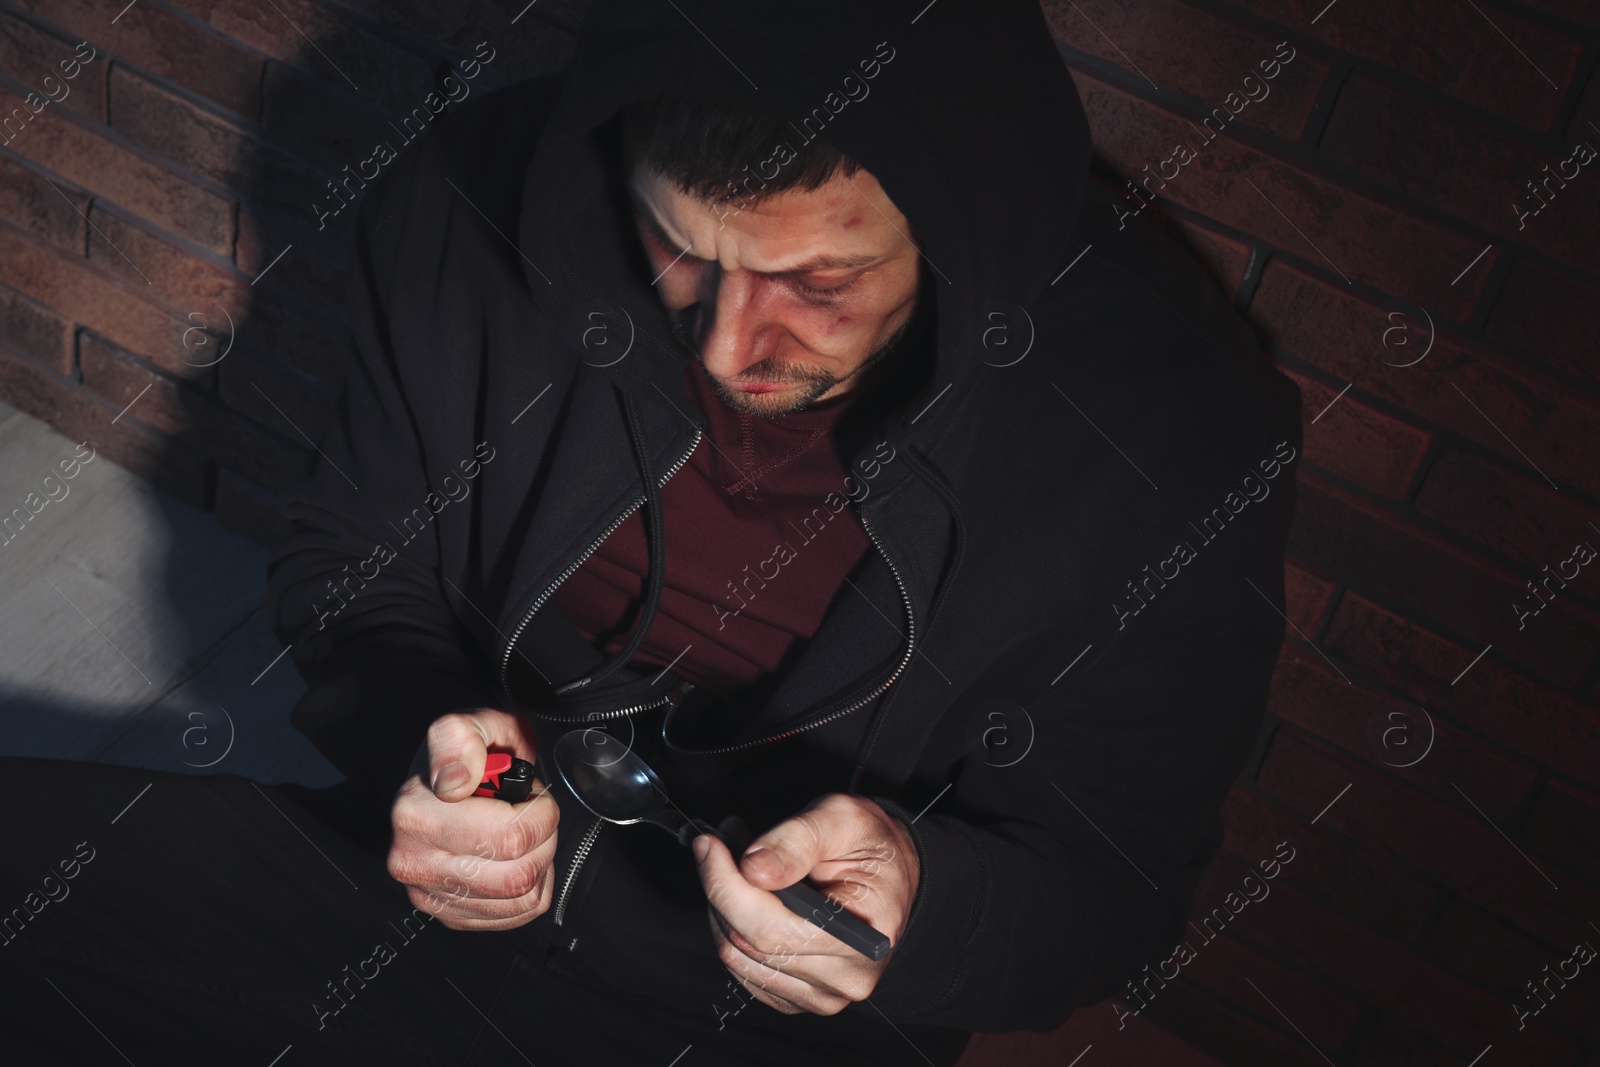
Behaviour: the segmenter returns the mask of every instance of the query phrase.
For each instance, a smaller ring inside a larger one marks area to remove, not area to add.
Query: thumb
[[[740,871],[751,884],[762,888],[775,889],[784,887],[798,881],[808,873],[811,865],[793,854],[781,838],[764,835],[755,840],[744,852],[739,862]]]
[[[472,795],[482,780],[490,747],[510,751],[521,758],[532,760],[534,745],[531,728],[518,717],[496,709],[477,709],[469,712],[452,712],[437,719],[429,726],[426,742],[428,768],[426,781],[437,798],[454,803]]]

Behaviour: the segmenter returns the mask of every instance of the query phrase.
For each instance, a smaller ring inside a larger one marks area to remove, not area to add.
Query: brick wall
[[[1306,445],[1288,567],[1291,620],[1258,757],[1225,806],[1226,847],[1196,898],[1194,954],[1174,979],[1081,1012],[1051,1039],[1071,1057],[1092,1033],[1094,1063],[1175,1063],[1173,1046],[1119,1036],[1159,1028],[1227,1064],[1600,1064],[1600,988],[1589,966],[1520,1027],[1512,999],[1536,1008],[1523,983],[1546,980],[1581,940],[1600,947],[1599,565],[1571,571],[1574,544],[1600,545],[1600,166],[1579,164],[1574,147],[1600,148],[1600,4],[1592,0],[1191,0],[1045,0],[1043,6],[1082,93],[1095,134],[1098,178],[1191,245],[1306,394]],[[474,83],[486,88],[565,64],[582,5],[541,2],[522,13],[486,3],[141,0],[125,10],[86,0],[0,0],[0,117],[25,108],[0,145],[0,396],[263,541],[272,537],[272,494],[295,476],[332,411],[346,340],[341,323],[348,211],[317,225],[327,178],[370,154],[374,129],[414,106],[485,39],[496,52]],[[1197,925],[1286,840],[1295,856],[1213,941]]]

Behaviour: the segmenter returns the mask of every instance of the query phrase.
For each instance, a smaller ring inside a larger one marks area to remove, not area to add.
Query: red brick
[[[1230,301],[1235,298],[1250,259],[1251,249],[1247,244],[1202,223],[1173,213],[1172,219],[1187,247],[1205,267]]]
[[[71,377],[76,373],[73,324],[14,290],[0,285],[0,335],[9,348],[64,376]]]
[[[1530,815],[1525,832],[1533,848],[1550,857],[1572,874],[1592,884],[1600,884],[1600,798],[1554,779],[1543,790]]]
[[[53,190],[45,172],[25,162],[0,156],[0,216],[18,226],[33,231],[57,246],[77,254],[83,254],[87,228],[84,218],[92,198],[69,183],[57,181]]]
[[[288,525],[280,513],[277,495],[225,467],[218,470],[215,504],[215,512],[225,527],[269,549],[276,547],[288,532]]]
[[[1392,309],[1360,298],[1339,283],[1327,283],[1300,269],[1274,259],[1268,263],[1251,305],[1250,318],[1270,344],[1427,421],[1451,429],[1518,464],[1534,463],[1549,477],[1600,495],[1600,409],[1565,385],[1437,328],[1426,358],[1412,366],[1399,366],[1417,358],[1385,348],[1384,331],[1414,323],[1419,345],[1427,325],[1416,318],[1391,319]]]
[[[1044,0],[1043,9],[1054,37],[1066,45],[1127,69],[1135,78],[1192,98],[1202,112],[1224,107],[1223,100],[1231,93],[1246,100],[1245,76],[1254,76],[1255,93],[1266,92],[1259,100],[1248,100],[1235,120],[1286,140],[1297,141],[1315,104],[1329,65],[1297,48],[1287,66],[1274,57],[1281,38],[1267,36],[1239,23],[1173,0],[1127,5],[1111,0]],[[1264,79],[1261,63],[1271,61],[1274,78]],[[1193,47],[1202,40],[1206,47]]]
[[[1433,1042],[1422,1039],[1379,1016],[1372,1024],[1354,1053],[1351,1063],[1363,1067],[1461,1067],[1462,1058]]]
[[[1293,626],[1311,640],[1315,640],[1320,630],[1335,589],[1334,579],[1293,561],[1285,561],[1286,613]]]
[[[8,404],[43,421],[75,441],[89,441],[100,454],[196,507],[207,508],[212,471],[209,459],[146,426],[131,414],[117,418],[120,409],[67,379],[0,351],[0,394]]]
[[[0,217],[35,232],[49,242],[72,253],[83,254],[83,242],[89,228],[82,216],[90,210],[90,196],[70,182],[47,180],[45,172],[22,160],[0,157]]]
[[[1541,131],[1549,129],[1576,74],[1583,44],[1494,4],[1462,4],[1449,0],[1417,0],[1401,5],[1388,0],[1340,0],[1334,9],[1318,19],[1329,0],[1237,0],[1237,5],[1275,22],[1308,33],[1324,44],[1406,74],[1467,103]]]
[[[1574,145],[1581,140],[1593,148],[1600,149],[1600,100],[1600,79],[1591,72],[1586,89],[1566,126],[1562,140],[1566,145]],[[1585,169],[1593,170],[1593,163]]]
[[[310,205],[324,193],[323,180],[306,164],[236,124],[221,120],[123,67],[113,67],[109,87],[113,128],[135,143],[235,192],[238,196],[279,205],[314,223]],[[197,242],[218,252],[232,251],[232,230],[230,225],[226,243]]]
[[[89,215],[92,226],[88,244],[89,260],[110,275],[121,277],[128,285],[171,308],[179,319],[191,309],[203,313],[224,307],[237,320],[246,312],[250,298],[248,281],[231,269],[231,263],[225,258],[208,256],[201,250],[181,246],[154,233],[140,220],[129,220],[96,204]]]
[[[1600,509],[1577,502],[1570,494],[1557,493],[1542,482],[1453,446],[1438,456],[1413,504],[1417,511],[1459,533],[1525,565],[1535,572],[1548,565],[1557,574],[1560,563],[1572,555],[1576,541],[1600,542]]]
[[[1229,1009],[1216,1000],[1188,986],[1175,984],[1167,987],[1142,1015],[1165,1030],[1229,1065],[1271,1065],[1275,1067],[1326,1067],[1327,1061],[1274,1015],[1273,1019],[1282,1029],[1274,1029]],[[1270,1014],[1271,1008],[1263,1002],[1262,1010]]]
[[[0,282],[19,290],[61,316],[88,327],[126,347],[146,354],[171,371],[184,372],[184,330],[193,325],[148,301],[82,259],[61,252],[0,223]]]
[[[1319,147],[1326,156],[1374,182],[1425,200],[1430,206],[1584,271],[1600,270],[1600,248],[1587,236],[1600,229],[1600,164],[1580,168],[1567,152],[1555,153],[1532,140],[1507,134],[1497,125],[1361,75],[1353,75],[1345,84]],[[1565,160],[1577,176],[1564,181],[1556,165]],[[1526,185],[1531,180],[1538,196]]]
[[[104,136],[101,128],[87,126],[70,113],[47,107],[9,147],[70,182],[215,252],[231,249],[233,236],[233,204],[226,198],[184,179]],[[21,100],[0,86],[0,113],[6,113]]]
[[[1456,783],[1493,819],[1504,820],[1538,780],[1540,771],[1531,765],[1506,756],[1408,702],[1356,685],[1346,684],[1316,656],[1304,658],[1287,645],[1271,683],[1269,710],[1377,768],[1381,768],[1448,803],[1459,803]]]
[[[277,218],[242,204],[239,217],[239,236],[234,256],[239,270],[253,279],[252,286],[260,291],[275,291],[303,301],[337,318],[342,318],[348,311],[349,260],[344,246],[333,247],[310,237],[308,233],[280,225]],[[287,249],[288,253],[281,259],[276,258]]]
[[[1456,904],[1446,910],[1427,945],[1427,954],[1489,989],[1506,1002],[1506,1010],[1529,1027],[1556,1024],[1591,1041],[1600,1039],[1600,987],[1589,972],[1586,980],[1559,982],[1558,965],[1567,960],[1578,942],[1600,946],[1600,935],[1581,923],[1568,939],[1553,946],[1540,945],[1474,908]],[[1523,1021],[1510,1002],[1516,1001],[1525,1009],[1538,1011]],[[1546,1005],[1543,1009],[1524,984],[1530,981]],[[1547,986],[1554,994],[1547,996],[1543,981],[1550,974],[1556,975]]]
[[[1500,746],[1591,786],[1600,786],[1600,713],[1502,666],[1493,653],[1477,658],[1483,648],[1463,646],[1391,613],[1359,595],[1346,592],[1325,635],[1324,650],[1376,676],[1438,716],[1442,716]]]
[[[168,306],[171,317],[188,327],[204,323],[218,335],[213,349],[197,348],[194,343],[201,335],[186,335],[187,344],[165,350],[158,360],[165,368],[188,375],[191,364],[204,364],[221,357],[229,321],[233,322],[235,343],[261,351],[291,353],[296,369],[328,384],[338,384],[347,353],[344,329],[305,315],[274,295],[256,289],[223,261],[203,258],[122,219],[97,211],[90,215],[108,240],[122,250],[119,255],[97,234],[90,241],[91,261],[110,272],[120,273],[133,287],[153,290],[150,295]],[[294,271],[298,266],[288,257],[273,270]],[[154,284],[140,285],[145,275]]]
[[[121,407],[132,404],[140,419],[212,456],[238,472],[269,487],[282,488],[304,468],[304,450],[286,442],[221,405],[215,397],[164,375],[135,355],[85,333],[79,345],[84,385]]]
[[[1342,1047],[1361,1010],[1354,1001],[1300,970],[1286,966],[1247,945],[1236,932],[1252,925],[1256,909],[1274,908],[1276,880],[1264,880],[1256,866],[1221,854],[1208,870],[1196,894],[1196,902],[1186,943],[1195,957],[1180,970],[1182,976],[1212,994],[1272,1021],[1287,1016],[1303,1036],[1324,1050]],[[1257,893],[1264,889],[1267,895],[1251,902],[1217,934],[1217,919],[1209,927],[1201,924],[1215,907],[1232,914],[1223,902],[1228,893],[1242,893],[1241,882],[1251,876]],[[1263,999],[1262,992],[1272,999],[1270,1004]]]
[[[1314,819],[1338,798],[1318,822],[1385,856],[1443,882],[1463,898],[1548,941],[1560,942],[1589,915],[1600,913],[1600,894],[1566,876],[1549,880],[1551,872],[1532,863],[1474,810],[1467,795],[1451,810],[1366,768],[1326,745],[1291,729],[1277,731],[1258,777],[1260,788]],[[1369,945],[1348,944],[1348,955],[1308,961],[1308,965],[1335,977],[1349,972],[1348,986],[1360,993],[1365,983],[1353,975],[1363,957],[1368,967],[1397,955],[1380,949],[1375,935],[1362,933]],[[1293,909],[1262,909],[1262,918]],[[1401,962],[1408,968],[1422,967],[1408,955]],[[1299,959],[1297,952],[1284,948],[1282,954]]]
[[[107,63],[103,52],[91,42],[96,53],[87,64],[79,60],[76,50],[80,41],[64,35],[48,33],[9,14],[0,14],[0,70],[42,97],[60,99],[51,105],[66,108],[103,122],[104,79]],[[55,79],[47,84],[46,77]]]
[[[1083,98],[1098,155],[1112,171],[1130,178],[1172,154],[1172,147],[1187,140],[1197,155],[1170,182],[1147,178],[1159,205],[1166,199],[1262,239],[1338,279],[1340,271],[1352,280],[1427,306],[1435,319],[1463,321],[1470,313],[1483,277],[1476,275],[1452,288],[1454,275],[1483,248],[1478,239],[1448,230],[1327,174],[1221,135],[1208,142],[1183,118],[1097,78],[1093,73],[1076,67],[1071,72]],[[1125,192],[1129,211],[1138,208],[1133,193]]]
[[[1235,856],[1262,858],[1270,856],[1278,843],[1290,839],[1303,843],[1293,862],[1282,867],[1276,880],[1295,886],[1334,909],[1383,934],[1405,941],[1416,941],[1432,911],[1436,897],[1434,890],[1389,860],[1351,844],[1320,826],[1308,826],[1306,820],[1263,796],[1238,787],[1229,794],[1221,813],[1225,831],[1224,848]]]
[[[273,0],[276,6],[251,3],[246,0],[175,0],[175,4],[222,34],[333,87],[347,98],[357,98],[391,110],[419,101],[432,87],[431,65],[423,55],[373,31],[331,5],[299,0]],[[502,26],[508,16],[498,9],[485,25]],[[271,91],[267,92],[269,111]]]
[[[1429,446],[1430,435],[1363,402],[1354,388],[1340,396],[1343,386],[1330,386],[1285,364],[1277,368],[1295,380],[1302,390],[1302,426],[1304,438],[1304,460],[1392,500],[1403,500]]]
[[[1571,1062],[1577,1051],[1577,1044],[1544,1031],[1516,1033],[1515,1018],[1505,1002],[1453,975],[1413,949],[1369,931],[1321,907],[1289,885],[1279,885],[1280,908],[1269,908],[1272,897],[1262,903],[1252,924],[1240,927],[1238,937],[1313,970],[1330,982],[1470,1059],[1486,1045],[1516,1041],[1524,1048],[1544,1056],[1543,1063]],[[1336,816],[1363,786],[1359,782],[1328,817]]]
[[[249,118],[259,117],[261,60],[221,35],[209,32],[161,5],[139,2],[113,22],[103,6],[91,0],[18,0],[22,4],[76,34],[89,39],[109,66],[115,56]]]
[[[250,351],[232,353],[218,367],[220,375],[219,392],[225,404],[263,425],[276,427],[291,440],[303,442],[302,433],[314,441],[320,440],[323,431],[336,417],[337,392],[269,360],[255,357]]]
[[[1573,685],[1585,674],[1600,645],[1600,622],[1573,600],[1559,600],[1519,631],[1512,605],[1531,597],[1523,577],[1457,547],[1391,513],[1321,481],[1307,469],[1299,471],[1297,504],[1288,542],[1297,553],[1328,566],[1356,588],[1373,593],[1420,616],[1444,621],[1462,635],[1495,645],[1497,651],[1565,685]]]
[[[1600,316],[1573,313],[1574,309],[1600,307],[1600,288],[1576,277],[1519,257],[1515,259],[1485,326],[1485,336],[1498,346],[1591,383],[1600,378]]]

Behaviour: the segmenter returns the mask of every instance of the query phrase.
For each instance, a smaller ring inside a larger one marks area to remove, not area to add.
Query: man
[[[272,791],[332,862],[381,862],[389,885],[435,927],[359,989],[331,980],[302,1048],[363,1033],[382,1043],[402,1013],[421,1035],[407,1055],[457,1063],[501,1036],[540,1064],[704,1057],[703,1062],[954,1062],[972,1031],[1049,1030],[1170,952],[1220,833],[1218,807],[1253,747],[1283,626],[1282,558],[1299,436],[1299,396],[1192,262],[1141,221],[1119,225],[1110,197],[1087,185],[1088,133],[1075,90],[1034,3],[676,5],[603,0],[589,14],[571,72],[514,86],[465,106],[364,194],[355,236],[354,365],[319,460],[285,505],[294,530],[271,563],[271,617],[309,686],[294,720],[350,779],[340,792]],[[659,830],[608,824],[582,806],[553,763],[557,739],[578,729],[592,752],[646,759],[678,810],[721,826],[692,856]],[[771,892],[804,880],[892,941],[876,962],[791,912]],[[535,762],[535,795],[518,804],[472,795],[492,751]],[[309,931],[362,923],[353,903],[324,890],[292,906]],[[492,1032],[412,957],[443,969]],[[270,987],[286,1003],[303,963]],[[432,995],[455,1006],[448,1023],[430,1018]]]

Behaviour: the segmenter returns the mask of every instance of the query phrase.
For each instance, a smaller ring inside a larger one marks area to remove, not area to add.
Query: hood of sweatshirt
[[[628,405],[669,403],[693,411],[681,390],[680,367],[691,355],[672,336],[670,318],[654,292],[625,202],[615,119],[621,105],[660,94],[739,103],[784,119],[794,134],[727,178],[735,189],[754,190],[811,138],[819,138],[867,168],[908,220],[924,262],[918,357],[905,385],[878,413],[872,439],[899,443],[939,433],[941,420],[921,415],[963,396],[984,362],[996,309],[1027,308],[1059,274],[1082,203],[1090,157],[1089,133],[1079,97],[1034,0],[944,0],[861,4],[855,0],[785,0],[756,5],[732,0],[598,0],[589,11],[558,103],[542,132],[523,187],[518,247],[531,295],[569,325],[564,334],[573,358],[611,374]],[[556,688],[559,702],[575,709],[665,688],[619,677],[608,686],[594,685],[626,664],[641,643],[658,605],[662,579],[659,489],[635,406],[628,419],[646,493],[646,518],[653,547],[645,604],[631,641],[592,672]]]

